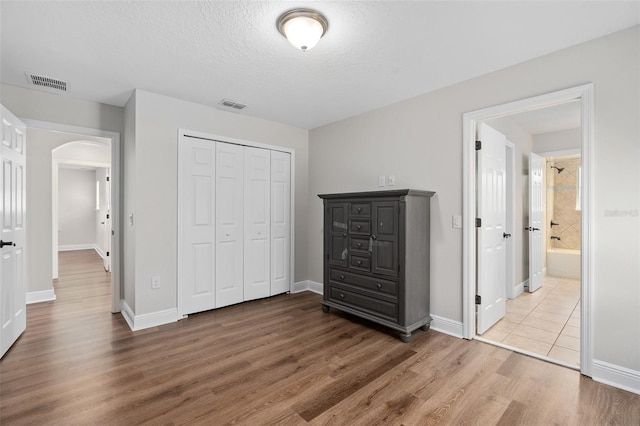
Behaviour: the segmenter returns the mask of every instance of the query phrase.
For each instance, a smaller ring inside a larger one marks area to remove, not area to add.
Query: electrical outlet
[[[391,186],[395,186],[395,177],[394,175],[390,175],[389,177],[388,175],[388,185]]]
[[[380,175],[382,176],[378,176],[378,186],[381,187],[385,187],[386,185],[386,176],[384,175]]]
[[[151,278],[151,288],[154,289],[159,289],[160,287],[160,277],[156,276],[155,276]]]

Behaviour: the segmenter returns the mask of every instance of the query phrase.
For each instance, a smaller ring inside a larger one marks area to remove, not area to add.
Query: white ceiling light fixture
[[[328,21],[320,12],[310,9],[299,8],[290,10],[282,14],[277,20],[276,24],[279,31],[293,46],[303,51],[303,52],[314,47],[320,39],[328,30]]]

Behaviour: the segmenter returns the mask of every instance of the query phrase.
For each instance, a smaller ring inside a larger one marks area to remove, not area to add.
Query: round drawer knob
[[[361,225],[357,225],[356,229],[357,227],[357,230],[361,230]]]
[[[362,210],[362,208],[358,207],[357,210],[357,211],[359,214]]]
[[[358,265],[361,265],[362,263],[361,259],[360,261],[359,259],[357,262]]]
[[[362,246],[362,243],[358,243],[357,246],[359,248],[363,247]]]
[[[345,279],[345,276],[344,275],[340,275],[340,279],[343,280]]]
[[[346,233],[343,233],[342,236],[344,238],[346,238]]]
[[[343,299],[344,299],[345,295],[344,297],[344,294],[340,294],[340,298]]]
[[[381,289],[382,285],[379,283],[377,283],[377,288],[380,289]]]

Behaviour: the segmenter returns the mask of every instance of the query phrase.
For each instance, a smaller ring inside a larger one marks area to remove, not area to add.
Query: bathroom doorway
[[[583,243],[588,240],[588,161],[584,164],[592,136],[591,119],[591,85],[571,89],[465,114],[465,182],[467,206],[477,204],[475,190],[477,178],[470,144],[480,123],[488,124],[503,134],[515,147],[515,225],[512,232],[506,231],[505,235],[511,234],[515,248],[514,277],[512,283],[507,280],[504,294],[505,316],[481,334],[476,330],[476,315],[480,313],[473,302],[482,300],[482,295],[476,299],[475,277],[481,274],[482,267],[480,257],[476,265],[476,230],[474,225],[465,236],[464,277],[465,286],[464,337],[478,339],[577,369],[589,376],[591,360],[589,341],[590,331],[589,322],[583,319],[589,315],[589,276],[584,274],[582,258],[588,259],[589,250],[583,250]],[[529,209],[530,154],[541,155],[543,199],[540,224],[532,226]],[[528,247],[534,231],[539,235],[543,274],[540,287],[533,286],[530,292],[530,256],[537,246]],[[469,219],[475,222],[476,210],[471,208],[472,215]],[[560,206],[574,210],[558,210]]]

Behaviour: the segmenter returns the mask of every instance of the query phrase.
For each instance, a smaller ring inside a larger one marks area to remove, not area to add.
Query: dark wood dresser
[[[318,195],[324,200],[324,290],[322,308],[326,313],[332,307],[400,331],[400,338],[404,343],[410,340],[411,332],[419,328],[426,330],[430,327],[430,251],[429,246],[430,224],[430,198],[436,193],[429,191],[403,189],[382,191]]]

